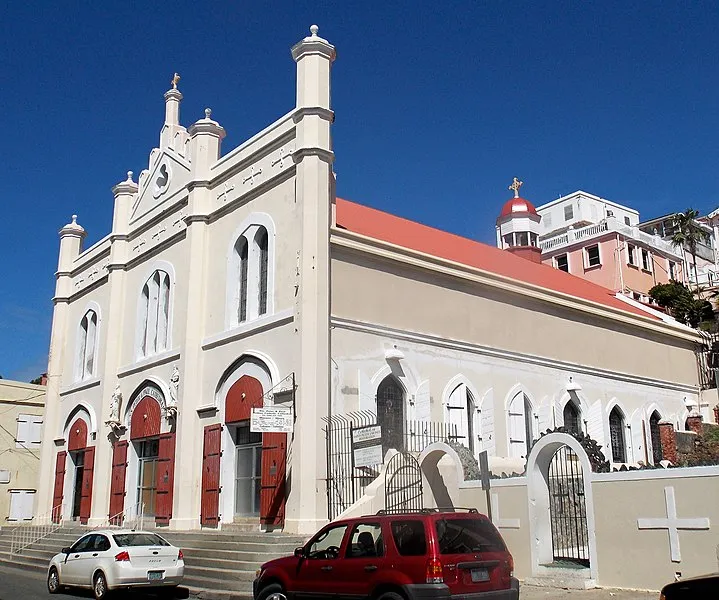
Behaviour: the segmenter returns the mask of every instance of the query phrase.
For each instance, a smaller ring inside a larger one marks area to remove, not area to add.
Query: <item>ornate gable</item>
[[[130,221],[133,222],[164,202],[178,191],[186,187],[190,177],[190,162],[170,148],[161,150],[156,148],[150,153],[149,168],[142,171],[139,177],[139,187],[137,197],[131,209]]]

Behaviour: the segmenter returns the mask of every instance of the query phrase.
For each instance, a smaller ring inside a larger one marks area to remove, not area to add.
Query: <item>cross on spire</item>
[[[519,197],[519,190],[523,184],[523,182],[519,181],[517,177],[513,177],[513,182],[508,188],[509,190],[513,190],[514,192],[514,197],[517,198]]]

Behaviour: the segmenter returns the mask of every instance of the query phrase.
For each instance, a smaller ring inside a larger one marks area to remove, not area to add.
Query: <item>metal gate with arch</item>
[[[385,510],[389,513],[422,509],[423,499],[422,475],[420,466],[417,460],[412,454],[405,452],[399,452],[389,460],[386,471],[385,496]]]
[[[578,456],[569,446],[563,445],[555,453],[550,463],[548,475],[553,557],[555,562],[569,562],[588,567],[590,563],[588,529],[584,485],[584,473]]]

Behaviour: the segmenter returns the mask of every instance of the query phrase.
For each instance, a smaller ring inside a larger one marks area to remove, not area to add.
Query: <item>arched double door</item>
[[[52,520],[56,523],[60,522],[63,517],[78,520],[83,524],[87,524],[91,510],[94,472],[94,462],[95,446],[88,446],[88,426],[85,418],[79,417],[73,421],[68,430],[67,437],[67,451],[58,452],[56,459],[53,495]],[[70,495],[66,501],[66,484]]]
[[[129,440],[121,440],[114,442],[113,451],[109,519],[115,523],[122,523],[124,518],[141,514],[146,517],[154,518],[157,525],[167,525],[172,517],[173,503],[176,435],[174,431],[162,431],[162,407],[155,396],[161,394],[156,389],[145,389],[138,394],[137,399],[132,405],[130,423]],[[125,500],[129,494],[130,501]]]
[[[263,525],[283,525],[286,493],[285,482],[287,433],[255,433],[250,430],[250,420],[252,408],[264,406],[264,390],[260,381],[249,375],[242,375],[228,390],[224,403],[224,423],[204,427],[201,514],[201,525],[213,527],[220,522],[220,487],[233,494],[232,502],[233,518],[258,518]],[[221,472],[227,480],[221,483]],[[223,468],[222,461],[227,461],[227,465]],[[223,453],[223,437],[225,441],[225,448]],[[226,510],[229,505],[223,501]]]

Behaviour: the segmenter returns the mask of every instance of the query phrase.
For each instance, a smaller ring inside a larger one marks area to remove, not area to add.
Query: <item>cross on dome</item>
[[[523,182],[518,180],[518,179],[519,178],[515,177],[513,178],[513,182],[508,188],[509,190],[513,190],[514,192],[514,196],[515,198],[519,198],[519,190],[523,184]]]

